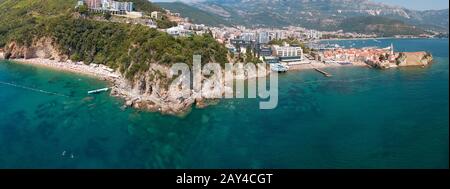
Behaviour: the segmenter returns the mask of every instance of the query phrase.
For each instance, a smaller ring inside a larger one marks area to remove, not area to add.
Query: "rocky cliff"
[[[192,95],[190,98],[179,98],[180,94],[176,91],[170,91],[169,87],[171,79],[166,78],[170,71],[168,67],[163,66],[156,64],[151,64],[150,67],[146,73],[139,74],[134,77],[133,80],[119,79],[114,79],[111,95],[120,97],[125,99],[125,106],[157,112],[160,112],[168,114],[180,114],[188,111],[192,105],[197,101]]]
[[[68,56],[60,53],[56,47],[54,40],[50,38],[41,38],[33,40],[32,45],[26,45],[20,44],[16,42],[11,42],[5,47],[4,58],[7,59],[17,59],[22,58],[26,59],[35,58],[41,58],[53,60],[64,61],[68,60]]]
[[[170,68],[169,67],[157,64],[151,64],[150,67],[146,73],[138,74],[131,80],[119,78],[113,80],[113,84],[111,95],[120,97],[126,100],[125,105],[131,107],[138,109],[142,109],[154,112],[160,112],[173,115],[182,115],[188,112],[194,104],[197,108],[203,108],[213,103],[218,99],[222,98],[225,93],[233,92],[233,89],[224,85],[224,72],[221,76],[214,78],[210,77],[208,78],[202,75],[200,81],[200,82],[204,89],[210,87],[211,90],[197,90],[193,89],[186,92],[182,90],[183,83],[188,82],[191,87],[193,86],[192,78],[188,80],[184,76],[179,79],[174,79],[179,76],[174,76],[174,78],[169,78],[170,72]],[[248,68],[244,67],[242,71],[241,77],[236,77],[237,80],[246,80],[258,77],[258,75],[253,75],[248,73]],[[268,68],[264,73],[263,76],[265,76],[271,72]],[[220,96],[216,98],[210,98],[216,95]]]

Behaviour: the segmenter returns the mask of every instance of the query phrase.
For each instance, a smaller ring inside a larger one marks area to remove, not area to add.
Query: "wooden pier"
[[[313,69],[327,77],[332,77],[332,74],[325,72],[325,71],[318,68],[315,68]]]

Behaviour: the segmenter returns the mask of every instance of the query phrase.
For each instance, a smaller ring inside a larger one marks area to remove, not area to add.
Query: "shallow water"
[[[259,110],[259,99],[243,99],[223,100],[218,104],[205,109],[195,109],[187,116],[182,118],[132,110],[121,110],[122,101],[106,94],[90,96],[85,93],[89,90],[105,87],[106,83],[88,77],[2,61],[0,68],[0,115],[0,168],[448,168],[449,140],[448,136],[449,114],[449,71],[448,40],[387,40],[340,41],[341,45],[368,46],[387,46],[394,42],[396,50],[407,51],[428,50],[435,56],[435,64],[427,68],[405,68],[381,71],[372,69],[350,67],[326,69],[334,75],[328,79],[313,71],[296,71],[279,76],[280,105],[275,110]]]

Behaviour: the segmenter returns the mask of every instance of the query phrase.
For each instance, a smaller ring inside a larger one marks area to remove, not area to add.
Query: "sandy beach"
[[[40,66],[61,71],[76,73],[85,75],[98,78],[104,80],[112,81],[121,78],[119,73],[114,72],[114,70],[107,67],[103,65],[95,64],[86,65],[81,62],[73,62],[69,60],[64,62],[58,62],[60,61],[38,58],[34,58],[30,59],[15,59],[11,60],[19,63]],[[1,55],[0,53],[0,57],[2,57]]]
[[[104,80],[113,81],[117,79],[122,79],[121,75],[113,70],[104,65],[97,64],[93,64],[87,65],[81,62],[74,62],[70,60],[64,61],[66,62],[61,62],[54,60],[39,58],[33,58],[29,59],[13,59],[12,61],[19,63],[40,66],[61,71],[76,73],[98,78]],[[354,63],[351,65],[341,65],[337,63],[332,63],[326,64],[322,62],[312,61],[311,63],[307,64],[289,65],[289,70],[294,70],[298,71],[303,70],[310,70],[316,68],[344,67],[353,66],[363,67],[367,67],[368,65],[364,63]],[[0,59],[3,59],[3,52],[0,52]]]

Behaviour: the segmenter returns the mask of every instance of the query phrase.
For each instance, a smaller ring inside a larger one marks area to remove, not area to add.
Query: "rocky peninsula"
[[[200,92],[190,91],[189,98],[181,98],[178,90],[170,90],[170,84],[174,81],[165,77],[170,74],[170,69],[167,65],[155,64],[151,64],[145,73],[136,74],[133,78],[126,78],[117,70],[112,69],[105,65],[92,63],[88,65],[81,62],[71,61],[68,56],[59,52],[54,42],[51,38],[42,38],[34,41],[31,45],[26,46],[13,42],[9,43],[5,49],[0,50],[0,58],[11,59],[23,63],[46,67],[63,71],[67,71],[92,76],[109,82],[111,87],[111,95],[125,99],[125,106],[140,109],[174,115],[179,115],[188,112],[192,106],[203,107],[207,106],[209,100],[204,98]],[[354,66],[370,66],[384,69],[389,68],[407,66],[426,66],[432,62],[432,55],[425,52],[407,52],[395,53],[394,56],[389,56],[382,51],[377,56],[363,62],[359,61],[351,65]],[[310,64],[291,66],[290,70],[304,70],[317,68],[336,67],[343,66],[337,63],[325,63],[313,60]],[[213,82],[208,85],[214,85],[216,81],[209,81],[206,77],[202,77],[202,83]],[[256,75],[251,75],[245,74],[243,78],[236,79],[249,79],[257,77]],[[232,89],[220,86],[217,90],[219,90],[223,93]],[[268,68],[266,75],[271,72]],[[176,85],[182,85],[181,82]]]
[[[70,60],[68,56],[58,51],[55,44],[51,38],[42,38],[38,40],[34,40],[32,44],[28,46],[20,45],[14,41],[5,46],[7,47],[0,51],[0,58],[9,59],[21,63],[45,67],[62,71],[66,71],[81,74],[98,78],[109,82],[112,96],[120,97],[125,101],[124,106],[139,109],[173,115],[181,115],[189,111],[193,104],[200,108],[207,107],[211,99],[204,99],[205,94],[192,90],[188,98],[180,98],[180,93],[176,90],[170,90],[170,85],[173,80],[166,78],[170,73],[170,69],[168,66],[155,63],[150,65],[148,69],[145,73],[136,74],[133,78],[129,79],[125,77],[118,71],[101,64],[87,64]],[[208,85],[214,86],[216,81],[208,79],[202,76],[202,83],[210,82]],[[258,77],[255,75],[246,74],[243,78],[236,79],[246,79]],[[232,89],[223,87],[216,88],[223,93]],[[266,75],[270,72],[268,68]]]

